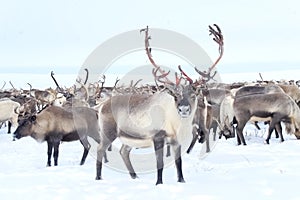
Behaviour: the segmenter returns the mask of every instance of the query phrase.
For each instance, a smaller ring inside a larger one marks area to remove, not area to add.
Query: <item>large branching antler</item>
[[[217,30],[216,30],[211,26],[209,24],[209,30],[210,34],[208,35],[212,35],[214,36],[213,40],[219,45],[219,56],[215,62],[208,70],[208,72],[211,72],[215,67],[218,63],[222,57],[224,52],[224,45],[223,36],[221,30],[218,25],[214,24],[214,28],[215,26]]]
[[[224,52],[224,42],[222,32],[218,25],[217,24],[213,24],[213,26],[210,26],[209,24],[209,35],[213,35],[214,36],[213,40],[219,45],[219,56],[213,64],[209,67],[207,71],[201,71],[195,67],[195,71],[201,76],[201,78],[198,82],[198,84],[204,84],[208,82],[210,80],[214,78],[214,76],[218,73],[215,71],[212,75],[211,73],[218,63],[222,57]]]
[[[156,74],[158,70],[163,76],[164,74],[163,78],[164,78],[166,83],[171,83],[173,82],[169,80],[165,74],[167,73],[157,65],[153,59],[152,55],[151,54],[151,48],[149,43],[149,39],[150,41],[151,37],[148,32],[149,30],[148,26],[145,28],[140,30],[140,34],[141,32],[145,32],[145,47],[146,53],[148,57],[149,60],[156,70]]]

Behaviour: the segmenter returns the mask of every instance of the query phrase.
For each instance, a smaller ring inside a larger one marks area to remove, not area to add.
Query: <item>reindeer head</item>
[[[216,71],[212,72],[215,67],[220,60],[223,54],[223,36],[220,28],[214,23],[216,30],[211,26],[209,26],[209,30],[210,34],[214,36],[213,40],[219,45],[219,56],[212,66],[209,67],[207,73],[206,71],[202,72],[195,67],[196,72],[200,74],[201,78],[195,82],[183,71],[179,64],[178,68],[181,73],[180,79],[175,73],[176,78],[176,82],[175,84],[166,77],[171,72],[166,72],[157,65],[152,57],[151,52],[151,48],[149,48],[149,41],[151,38],[148,33],[148,26],[144,29],[140,30],[140,32],[145,32],[145,49],[149,60],[154,68],[152,72],[155,78],[157,88],[159,88],[157,82],[163,83],[165,87],[169,90],[171,94],[174,98],[177,105],[178,112],[182,117],[186,117],[190,115],[192,110],[192,105],[197,105],[197,95],[201,94],[201,87],[206,86],[206,83],[211,79],[213,79],[217,72]],[[180,84],[182,79],[184,79],[190,84],[186,85]],[[162,75],[157,75],[158,70]]]

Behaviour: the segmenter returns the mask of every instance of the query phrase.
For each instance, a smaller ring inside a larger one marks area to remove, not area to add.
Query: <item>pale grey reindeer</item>
[[[191,84],[185,85],[180,84],[180,79],[176,78],[176,83],[171,82],[167,77],[168,73],[163,72],[155,63],[151,57],[148,40],[148,26],[145,30],[145,44],[148,57],[156,69],[152,72],[155,76],[155,80],[159,81],[165,84],[165,88],[152,94],[148,93],[120,94],[116,94],[105,101],[99,106],[99,112],[100,134],[101,138],[97,153],[96,176],[97,180],[102,179],[102,160],[106,150],[117,137],[123,143],[120,152],[123,160],[132,178],[136,178],[137,176],[129,158],[130,152],[132,148],[145,148],[153,146],[155,151],[157,166],[157,179],[156,184],[163,184],[162,176],[164,164],[163,161],[163,150],[165,143],[170,144],[174,151],[175,155],[175,163],[177,171],[178,182],[185,182],[182,171],[181,146],[181,142],[186,140],[186,138],[191,137],[192,128],[192,124],[197,105],[197,88]],[[159,70],[163,75],[156,75]]]
[[[192,123],[197,105],[197,97],[195,89],[190,85],[184,86],[178,85],[173,89],[171,85],[170,88],[163,91],[159,91],[152,95],[138,94],[118,95],[114,96],[102,103],[99,109],[100,137],[101,137],[97,155],[97,174],[96,179],[101,179],[102,161],[105,151],[118,136],[123,145],[120,152],[126,166],[132,178],[136,178],[137,176],[132,166],[129,155],[132,148],[142,148],[154,146],[157,162],[157,180],[156,184],[162,184],[163,160],[163,148],[166,141],[173,147],[175,155],[175,162],[177,170],[178,182],[184,182],[182,170],[181,151],[181,146],[179,141],[184,140],[191,132]]]

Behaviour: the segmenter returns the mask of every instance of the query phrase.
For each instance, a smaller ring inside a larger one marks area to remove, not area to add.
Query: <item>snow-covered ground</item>
[[[284,135],[286,141],[282,143],[274,137],[267,146],[263,143],[265,135],[262,131],[248,131],[246,138],[248,146],[236,146],[236,139],[219,140],[210,154],[204,157],[200,153],[202,145],[196,144],[192,153],[183,155],[183,171],[186,183],[176,183],[176,168],[172,165],[166,168],[163,175],[164,184],[155,186],[156,173],[148,173],[138,174],[139,178],[134,180],[126,173],[122,173],[105,166],[103,170],[103,180],[95,180],[95,152],[93,148],[84,166],[78,165],[84,148],[78,142],[62,143],[60,147],[59,166],[53,167],[46,167],[46,155],[47,147],[46,143],[39,143],[29,137],[12,142],[12,135],[6,133],[6,128],[0,130],[0,193],[1,199],[93,199],[213,199],[300,199],[299,183],[300,177],[300,141],[296,140],[294,136]],[[108,152],[108,159],[112,153]]]
[[[95,148],[92,148],[84,166],[79,165],[83,150],[82,145],[78,142],[62,143],[60,147],[59,166],[53,167],[46,167],[47,143],[38,143],[33,139],[29,137],[12,142],[12,134],[6,134],[6,128],[0,129],[0,199],[42,199],[46,200],[61,199],[183,199],[217,200],[222,199],[300,199],[299,183],[300,179],[300,142],[290,135],[284,135],[285,141],[281,144],[277,138],[272,138],[269,145],[264,145],[265,129],[258,131],[248,126],[246,140],[248,146],[237,146],[235,138],[227,140],[223,138],[217,142],[211,153],[204,157],[201,152],[202,146],[197,143],[192,152],[183,156],[183,171],[186,183],[177,183],[175,165],[168,166],[164,171],[163,178],[164,184],[155,186],[156,178],[156,173],[140,173],[138,179],[132,180],[128,174],[117,171],[105,166],[103,170],[103,180],[95,181],[96,168]],[[49,75],[35,79],[31,76],[30,83],[34,86],[38,85],[40,81],[49,81],[49,85],[54,85]],[[28,82],[17,82],[17,77],[13,80],[3,75],[3,80],[11,81],[20,87]],[[67,79],[62,78],[57,75],[57,79],[66,81],[62,85],[68,86],[72,85],[71,76]],[[112,157],[112,152],[108,152],[108,158]],[[133,166],[139,165],[133,162]]]

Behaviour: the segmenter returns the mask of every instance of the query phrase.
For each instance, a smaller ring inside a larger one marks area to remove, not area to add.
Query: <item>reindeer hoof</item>
[[[102,180],[101,176],[96,176],[95,180]]]
[[[181,178],[180,179],[179,177],[178,182],[183,183],[185,183],[185,181],[183,177]]]
[[[163,184],[162,180],[157,180],[156,185]]]
[[[130,173],[131,178],[134,179],[138,178],[139,177],[135,174],[137,173]]]
[[[265,140],[264,144],[265,142],[265,144],[269,144],[269,140]]]

